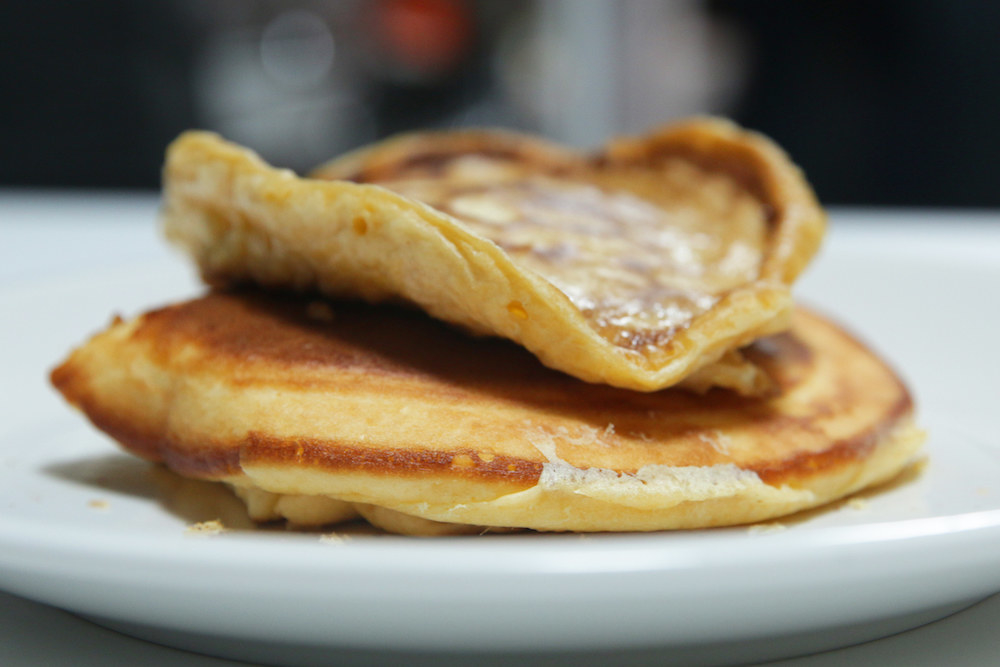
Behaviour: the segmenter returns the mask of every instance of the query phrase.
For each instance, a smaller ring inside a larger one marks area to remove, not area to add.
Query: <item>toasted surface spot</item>
[[[701,395],[675,390],[645,393],[586,383],[545,367],[519,346],[499,339],[474,339],[410,309],[331,301],[318,319],[315,298],[247,292],[218,292],[113,325],[79,349],[52,373],[52,381],[65,397],[130,450],[192,477],[221,480],[278,496],[307,496],[371,505],[437,522],[559,530],[642,530],[719,525],[761,520],[823,503],[890,477],[904,466],[921,442],[911,422],[912,401],[898,377],[860,343],[820,316],[798,310],[791,332],[760,340],[746,353],[775,379],[776,394],[754,399],[716,388]],[[297,516],[309,515],[297,499]]]

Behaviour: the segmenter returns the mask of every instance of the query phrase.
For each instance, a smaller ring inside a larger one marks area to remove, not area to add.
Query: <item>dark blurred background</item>
[[[302,171],[343,151],[393,133],[420,127],[503,126],[532,131],[580,147],[597,146],[607,135],[639,132],[665,120],[693,113],[725,114],[778,140],[804,168],[825,204],[999,207],[1000,5],[988,0],[809,1],[581,0],[91,0],[86,2],[6,0],[0,4],[0,186],[116,188],[156,188],[164,146],[186,127],[210,128],[251,147],[275,163]]]

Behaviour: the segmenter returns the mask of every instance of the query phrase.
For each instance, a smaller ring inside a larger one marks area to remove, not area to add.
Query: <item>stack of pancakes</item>
[[[644,137],[615,140],[594,155],[578,153],[531,137],[504,132],[464,131],[405,135],[339,158],[305,178],[269,166],[248,150],[206,133],[185,133],[171,145],[164,172],[164,220],[167,236],[191,254],[212,289],[204,297],[113,324],[74,352],[51,374],[54,385],[95,424],[131,451],[184,475],[231,484],[254,518],[314,526],[363,517],[376,526],[405,534],[442,534],[525,528],[554,531],[663,530],[755,522],[820,505],[895,476],[912,458],[922,441],[907,389],[887,366],[856,340],[822,317],[794,306],[790,288],[821,242],[825,217],[799,171],[771,141],[721,120],[698,119],[668,126]]]

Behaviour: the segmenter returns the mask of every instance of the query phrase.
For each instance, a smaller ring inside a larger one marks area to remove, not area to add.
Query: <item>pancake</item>
[[[414,310],[354,302],[331,303],[304,296],[247,291],[214,293],[113,324],[76,350],[50,375],[54,385],[97,426],[134,453],[188,477],[232,484],[257,519],[287,518],[303,525],[345,520],[359,514],[389,530],[415,535],[524,528],[546,531],[644,531],[728,525],[762,521],[826,503],[895,476],[910,460],[923,438],[912,422],[912,400],[897,375],[859,342],[820,315],[798,309],[790,331],[756,341],[745,354],[772,377],[778,390],[767,398],[750,398],[717,388],[702,394],[675,390],[647,393],[587,383],[545,367],[521,347],[499,338],[475,339]]]
[[[749,395],[768,391],[769,380],[737,351],[755,339],[787,328],[792,308],[790,286],[817,250],[825,225],[824,215],[798,169],[773,142],[720,120],[698,119],[665,127],[644,137],[614,140],[596,154],[581,154],[529,136],[490,131],[419,133],[397,137],[326,164],[307,179],[269,166],[248,150],[205,132],[185,133],[170,146],[164,173],[164,225],[168,237],[192,255],[207,282],[218,287],[245,282],[381,301],[403,300],[474,333],[501,336],[523,345],[545,364],[586,381],[649,392],[682,382],[700,391],[719,384]]]

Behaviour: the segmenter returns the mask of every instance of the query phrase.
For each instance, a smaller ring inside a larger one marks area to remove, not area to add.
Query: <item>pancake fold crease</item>
[[[417,133],[391,139],[330,162],[306,178],[270,166],[250,151],[206,132],[186,132],[170,146],[164,173],[163,220],[167,236],[193,257],[206,281],[217,286],[254,282],[265,286],[320,291],[334,298],[357,297],[376,302],[403,300],[473,333],[505,337],[524,346],[545,364],[586,381],[651,392],[680,383],[700,391],[722,385],[748,395],[770,390],[770,382],[738,352],[755,339],[786,329],[792,309],[791,285],[819,246],[826,220],[806,181],[784,153],[766,138],[719,119],[696,119],[669,125],[643,137],[615,140],[594,154],[582,154],[525,135],[485,130]]]

